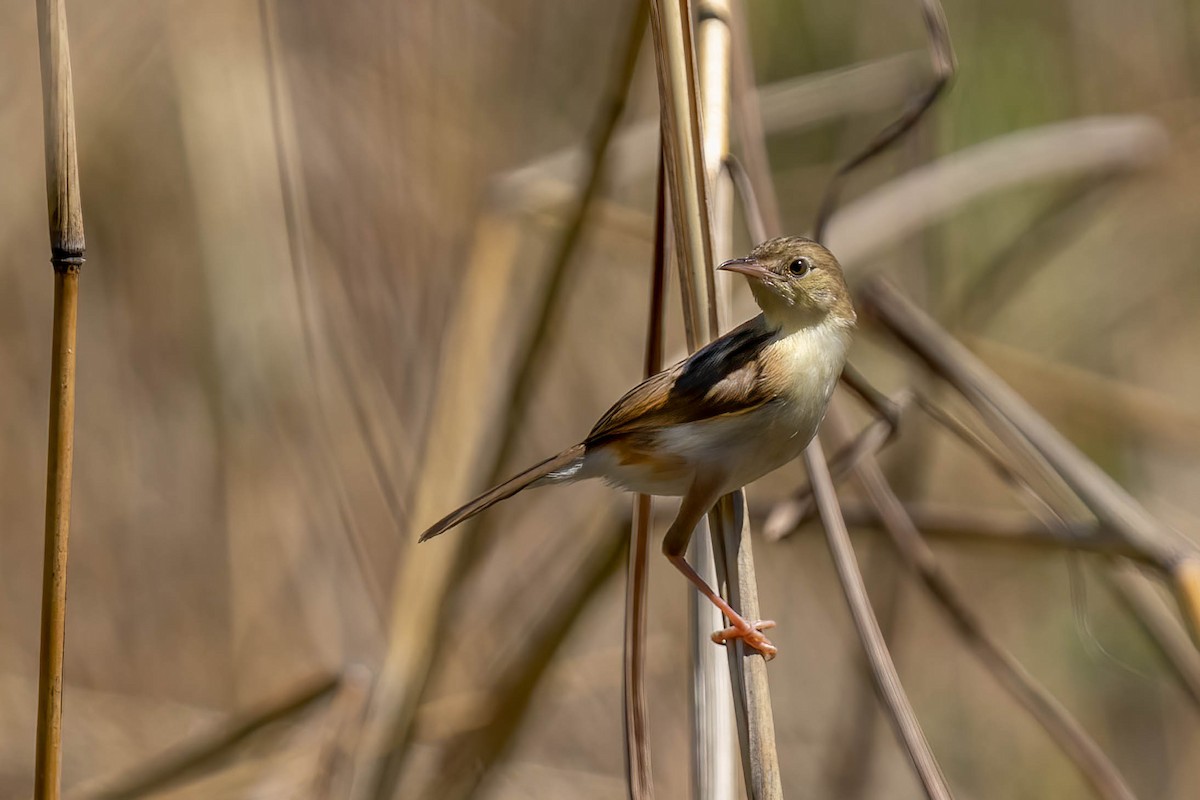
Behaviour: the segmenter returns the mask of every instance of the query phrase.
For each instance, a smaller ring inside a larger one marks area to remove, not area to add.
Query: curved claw
[[[776,623],[771,620],[759,620],[752,622],[745,622],[741,625],[736,624],[720,631],[714,632],[711,637],[715,644],[726,644],[729,640],[742,639],[746,645],[756,650],[768,661],[773,659],[777,654],[777,648],[760,631],[776,627]]]

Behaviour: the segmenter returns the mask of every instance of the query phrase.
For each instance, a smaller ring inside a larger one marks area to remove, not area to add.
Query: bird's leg
[[[776,655],[777,650],[761,631],[774,626],[774,621],[748,621],[735,611],[685,560],[684,554],[696,526],[721,496],[721,481],[715,476],[704,476],[698,474],[682,501],[678,515],[666,534],[663,544],[663,553],[676,568],[730,620],[732,626],[713,634],[713,640],[720,645],[731,639],[742,638],[748,646],[758,650],[768,661]]]

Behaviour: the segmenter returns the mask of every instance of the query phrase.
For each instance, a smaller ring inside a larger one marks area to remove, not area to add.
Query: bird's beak
[[[771,275],[770,271],[763,266],[755,259],[751,257],[732,259],[721,264],[718,269],[739,273],[756,280],[762,281]]]

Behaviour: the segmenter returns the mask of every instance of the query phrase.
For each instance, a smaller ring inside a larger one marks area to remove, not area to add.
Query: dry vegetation
[[[69,3],[80,170],[89,249],[80,284],[75,486],[65,673],[63,784],[66,797],[611,798],[625,791],[621,662],[628,500],[596,485],[531,493],[492,511],[474,526],[415,549],[415,533],[488,481],[572,442],[643,371],[653,261],[658,112],[654,54],[647,39],[629,76],[626,51],[635,4],[456,0],[395,3],[152,3]],[[945,4],[959,66],[954,82],[908,139],[849,175],[826,237],[855,282],[864,325],[851,360],[874,385],[904,402],[897,436],[852,470],[832,470],[879,625],[930,748],[955,795],[974,798],[1195,797],[1200,791],[1200,659],[1182,624],[1195,571],[1200,441],[1196,187],[1200,181],[1200,10],[1192,0],[1107,3],[954,0]],[[33,787],[51,300],[46,233],[37,29],[33,3],[3,1],[0,34],[0,220],[0,797],[29,797]],[[758,226],[809,231],[832,175],[934,80],[919,2],[748,2],[746,64],[734,52],[733,142],[764,212],[736,230],[732,249],[744,250]],[[905,798],[926,796],[881,709],[798,463],[748,489],[760,601],[781,654],[767,669],[782,785],[788,797]],[[652,538],[645,674],[655,796],[686,797],[691,779],[687,595]],[[887,433],[846,392],[822,436],[829,457],[866,426],[872,452]],[[666,357],[685,350],[679,286],[672,276],[665,300]],[[664,500],[653,507],[658,531],[675,510]],[[729,319],[751,313],[739,285]],[[609,150],[604,169],[588,180],[590,157]]]

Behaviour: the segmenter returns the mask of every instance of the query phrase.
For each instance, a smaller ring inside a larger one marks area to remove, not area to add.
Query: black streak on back
[[[757,326],[744,326],[705,346],[686,361],[670,393],[680,399],[704,397],[714,385],[753,362],[765,344],[776,336],[776,332]]]

